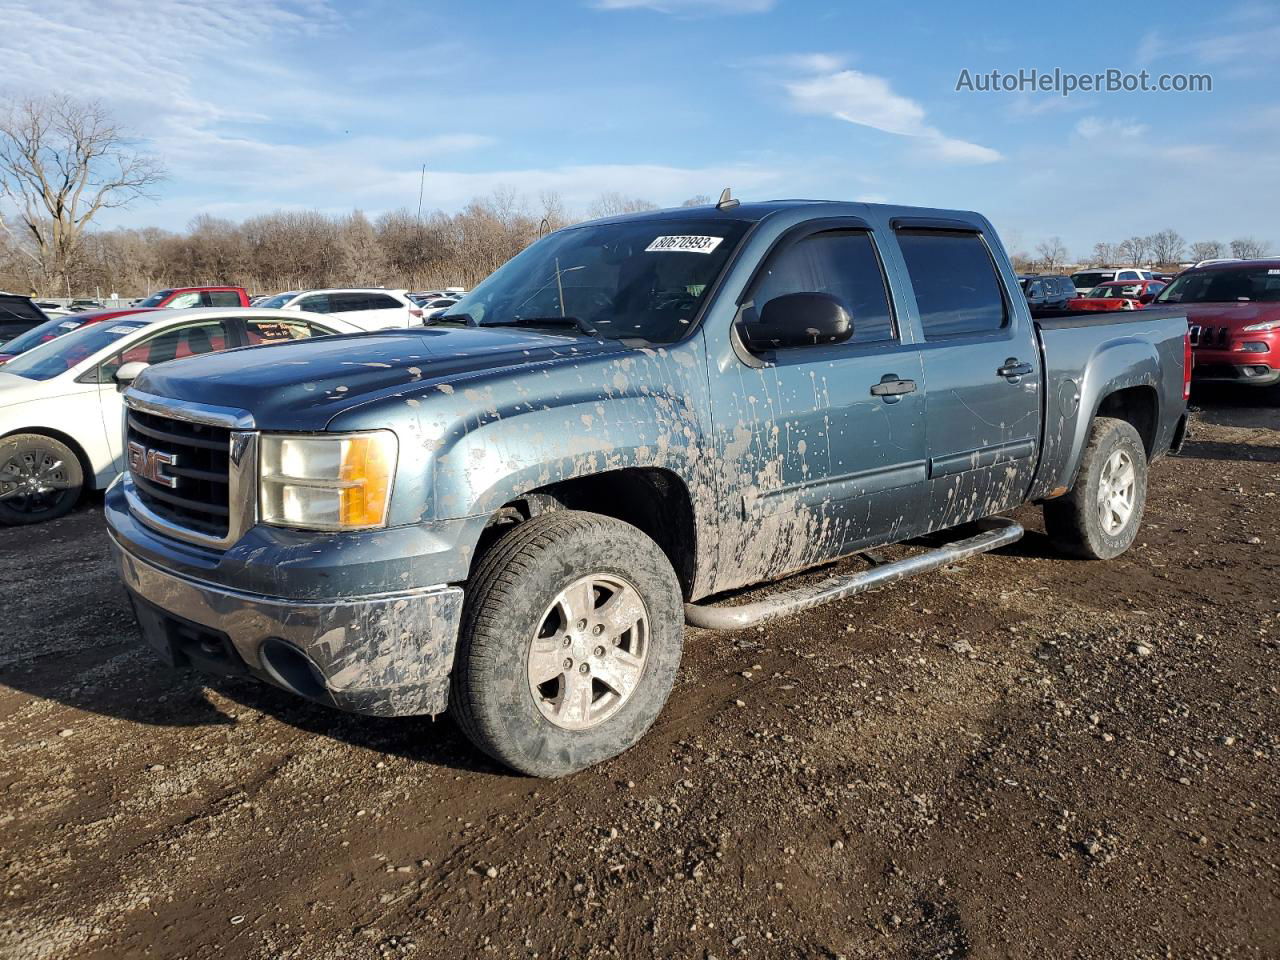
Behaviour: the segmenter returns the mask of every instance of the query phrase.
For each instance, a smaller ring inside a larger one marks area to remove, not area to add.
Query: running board
[[[685,603],[685,622],[699,628],[715,630],[737,630],[860,593],[866,590],[930,571],[1018,541],[1025,532],[1019,523],[1004,517],[990,517],[981,522],[986,529],[971,537],[934,549],[857,573],[832,577],[813,585],[800,587],[757,602],[726,607]]]

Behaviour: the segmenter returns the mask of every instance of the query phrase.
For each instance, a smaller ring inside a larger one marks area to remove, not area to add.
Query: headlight
[[[262,522],[278,526],[323,530],[353,530],[385,526],[398,450],[396,434],[385,430],[351,434],[309,435],[262,434],[260,448],[259,514]]]
[[[1244,327],[1242,331],[1249,332],[1259,332],[1277,329],[1280,329],[1280,319],[1276,319],[1253,324]]]

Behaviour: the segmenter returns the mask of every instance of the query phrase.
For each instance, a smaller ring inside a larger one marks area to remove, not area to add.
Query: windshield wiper
[[[429,326],[444,323],[454,323],[466,326],[478,326],[478,323],[472,315],[468,313],[455,313],[434,316],[426,319],[425,325]]]
[[[520,327],[531,326],[538,326],[574,328],[589,336],[598,336],[598,330],[578,317],[554,315],[543,317],[518,317],[508,320],[482,325],[495,327],[504,326]]]

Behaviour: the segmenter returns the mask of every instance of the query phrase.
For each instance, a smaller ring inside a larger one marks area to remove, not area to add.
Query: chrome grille
[[[131,408],[126,417],[126,443],[129,474],[137,497],[148,510],[171,523],[211,538],[226,538],[230,527],[230,501],[229,486],[231,431],[229,427],[195,422]],[[161,454],[161,470],[148,470],[144,464],[155,461],[155,454]]]

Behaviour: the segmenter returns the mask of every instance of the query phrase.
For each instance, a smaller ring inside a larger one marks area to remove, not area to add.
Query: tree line
[[[556,193],[544,193],[533,199],[505,188],[471,202],[459,213],[434,212],[420,216],[404,208],[371,218],[359,211],[337,216],[314,211],[278,211],[237,222],[206,215],[195,217],[185,232],[148,228],[85,231],[56,270],[9,238],[0,237],[0,289],[35,293],[42,296],[137,295],[171,286],[216,284],[239,285],[254,293],[337,286],[381,286],[420,289],[474,285],[547,231],[558,229],[583,217],[568,212]],[[657,207],[647,200],[605,193],[586,210],[586,217],[605,216]]]
[[[1153,268],[1176,272],[1181,263],[1228,257],[1247,259],[1266,257],[1269,253],[1269,243],[1252,237],[1239,237],[1228,242],[1213,240],[1188,242],[1175,229],[1170,228],[1148,235],[1135,235],[1118,242],[1101,241],[1094,244],[1088,255],[1073,262],[1065,245],[1058,236],[1038,243],[1034,255],[1024,252],[1016,252],[1011,256],[1018,271],[1053,273],[1069,265],[1102,268],[1128,266]]]

